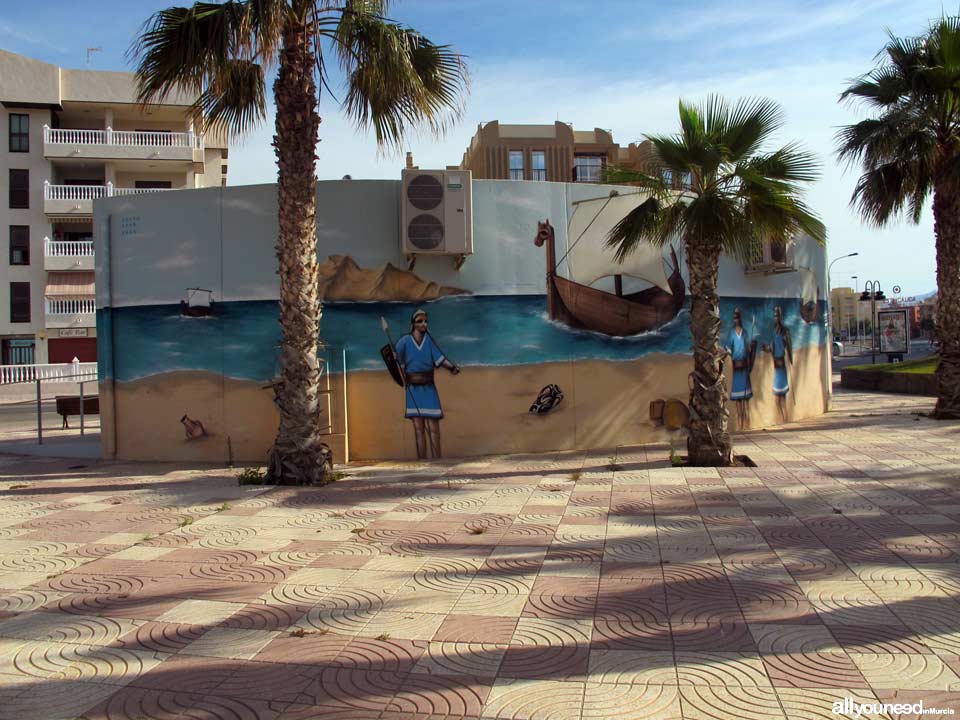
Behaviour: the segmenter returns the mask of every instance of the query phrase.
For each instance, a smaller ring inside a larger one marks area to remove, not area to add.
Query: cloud
[[[0,21],[0,38],[8,38],[11,40],[42,48],[60,55],[64,54],[63,48],[7,22]]]

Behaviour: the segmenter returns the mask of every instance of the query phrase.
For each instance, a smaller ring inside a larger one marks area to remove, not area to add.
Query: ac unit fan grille
[[[444,238],[444,228],[442,222],[432,215],[422,214],[415,217],[408,223],[407,236],[411,244],[419,250],[435,250],[442,247]]]
[[[432,175],[419,175],[411,180],[407,187],[407,197],[410,203],[419,210],[430,210],[436,208],[443,200],[443,185]]]

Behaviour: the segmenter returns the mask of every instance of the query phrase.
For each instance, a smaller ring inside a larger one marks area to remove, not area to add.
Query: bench
[[[80,403],[81,399],[79,396],[58,396],[55,398],[56,404],[56,412],[63,417],[63,428],[69,428],[68,419],[69,415],[81,415],[81,409]],[[83,398],[83,415],[99,415],[99,399],[97,395]]]

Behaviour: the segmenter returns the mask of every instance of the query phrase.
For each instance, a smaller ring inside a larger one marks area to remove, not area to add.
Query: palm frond
[[[616,184],[638,186],[656,192],[666,191],[666,187],[661,177],[654,175],[629,167],[618,165],[608,165],[602,171],[602,182],[606,184]]]
[[[346,113],[362,128],[373,128],[379,145],[398,148],[404,137],[414,126],[425,124],[436,134],[441,134],[451,121],[459,117],[463,108],[462,100],[470,83],[463,57],[449,46],[436,45],[415,31],[362,12],[345,12],[342,16],[336,33],[337,49],[342,67],[347,75],[347,93],[342,104]]]
[[[762,98],[740,100],[729,112],[727,124],[717,139],[727,150],[732,161],[748,156],[756,152],[768,140],[771,135],[782,127],[784,121],[782,112],[778,105],[771,100]]]
[[[676,204],[667,205],[658,197],[650,197],[633,209],[614,226],[609,233],[606,240],[607,247],[614,248],[617,262],[621,262],[638,248],[640,244],[646,242],[662,247],[672,235],[682,232],[682,215],[678,214]]]
[[[265,81],[262,65],[245,60],[234,60],[222,68],[194,104],[194,115],[205,118],[208,126],[214,129],[222,129],[235,136],[239,136],[258,126],[266,117]]]
[[[223,3],[198,2],[189,8],[175,7],[159,11],[149,18],[128,53],[136,62],[137,100],[142,104],[163,100],[173,93],[182,93],[194,98],[191,110],[198,125],[206,122],[238,134],[258,124],[266,115],[263,63],[273,63],[272,50],[279,40],[267,36],[279,21],[281,0],[250,0],[243,2],[229,0]]]
[[[737,174],[750,174],[754,181],[771,180],[789,182],[813,182],[820,177],[821,162],[814,155],[802,149],[798,143],[790,143],[772,153],[756,155],[738,163],[735,170]]]
[[[884,225],[894,216],[900,213],[910,202],[916,188],[910,167],[904,163],[894,161],[871,168],[862,174],[857,183],[850,202],[863,217],[878,227]]]

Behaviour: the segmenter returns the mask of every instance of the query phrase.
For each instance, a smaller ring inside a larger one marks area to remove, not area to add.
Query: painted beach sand
[[[693,365],[690,355],[655,353],[636,359],[617,362],[590,360],[533,363],[510,366],[465,366],[457,377],[438,370],[437,385],[446,417],[441,421],[444,456],[455,457],[501,453],[599,448],[671,440],[669,434],[649,420],[649,402],[658,399],[688,400],[687,377]],[[118,456],[137,460],[222,461],[229,459],[228,443],[236,462],[264,463],[278,425],[272,390],[259,381],[236,379],[205,371],[175,371],[115,384],[115,398],[108,382],[101,385],[101,413],[114,414],[119,427],[135,426],[138,432],[119,432]],[[403,418],[403,392],[383,369],[346,373],[346,400],[349,416],[343,417],[343,374],[331,378],[334,435],[329,440],[339,463],[349,451],[349,460],[413,459],[416,455],[411,423]],[[773,364],[769,354],[761,353],[752,376],[755,395],[750,408],[754,428],[779,423],[772,394]],[[796,348],[790,374],[791,386],[819,387],[826,356],[818,346]],[[824,412],[822,394],[791,392],[787,405],[791,422]],[[546,415],[532,415],[528,411],[540,388],[552,382],[563,388],[564,400]],[[187,441],[180,419],[184,414],[203,423],[208,435]],[[681,452],[686,442],[677,434],[672,440]],[[342,432],[345,422],[349,428],[349,450]],[[103,437],[105,449],[112,450],[113,437]]]

